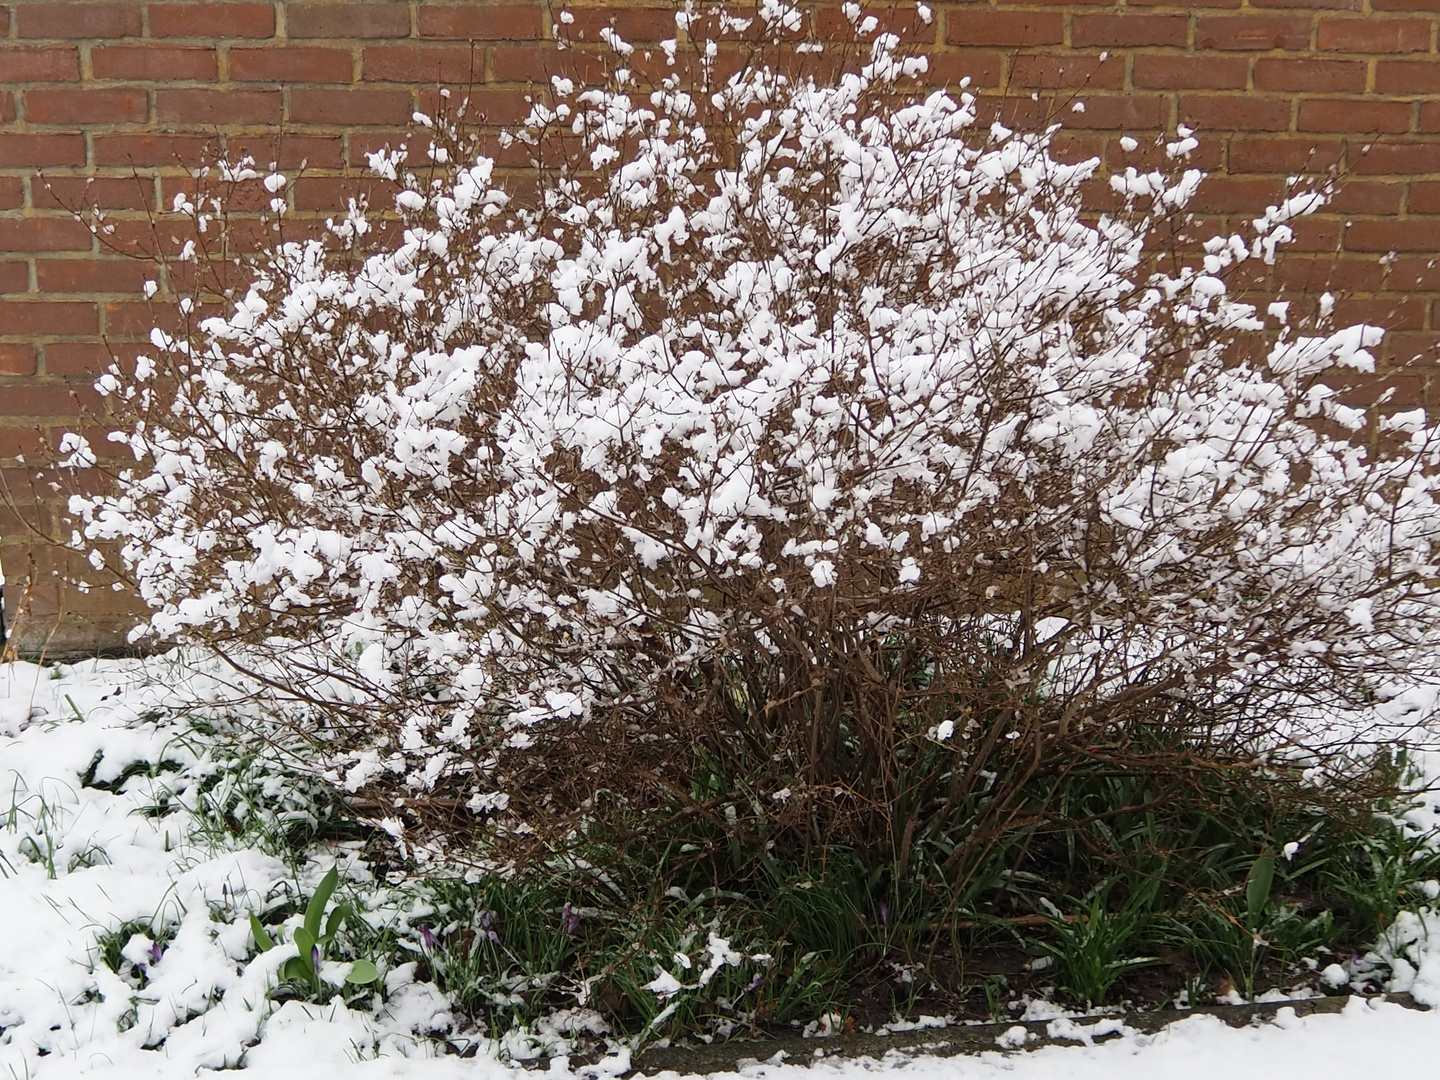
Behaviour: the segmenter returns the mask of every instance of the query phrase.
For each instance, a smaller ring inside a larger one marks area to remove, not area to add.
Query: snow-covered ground
[[[273,1077],[405,1076],[426,1080],[508,1073],[515,1067],[483,1052],[470,1060],[442,1053],[443,1043],[426,1036],[449,1022],[447,1005],[433,986],[412,981],[413,966],[389,973],[384,1004],[372,1010],[269,1000],[277,969],[295,950],[285,945],[254,957],[248,913],[272,907],[296,882],[312,890],[324,866],[293,867],[263,851],[209,844],[195,836],[192,817],[179,807],[185,787],[221,767],[201,737],[162,712],[176,669],[159,662],[108,661],[55,670],[18,663],[0,668],[0,1076],[42,1080],[79,1075],[189,1077],[206,1070],[241,1066]],[[1274,1024],[1233,1031],[1210,1017],[1194,1016],[1151,1036],[1124,1031],[1102,1043],[909,1062],[910,1076],[1166,1078],[1232,1076],[1430,1075],[1440,1034],[1440,1015],[1357,998],[1339,1015],[1298,1018],[1284,1010]],[[1421,911],[1396,924],[1406,958],[1391,957],[1395,989],[1411,990],[1424,1002],[1440,1005],[1440,949],[1428,949],[1429,912]],[[900,1064],[896,1059],[882,1062],[821,1062],[807,1075],[852,1074]],[[100,960],[100,938],[108,934],[134,968],[128,981]],[[746,1069],[746,1075],[799,1076],[792,1063]],[[626,1067],[624,1053],[584,1072],[610,1076]],[[1054,1033],[1088,1039],[1084,1024],[1064,1019]],[[142,929],[165,925],[168,941],[157,946]],[[167,811],[154,809],[166,791],[181,789]],[[560,1058],[549,1067],[559,1077],[573,1074]],[[172,762],[157,776],[149,765]]]

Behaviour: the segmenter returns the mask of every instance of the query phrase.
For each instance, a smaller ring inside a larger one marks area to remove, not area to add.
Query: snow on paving
[[[462,1060],[427,1035],[448,1024],[448,1007],[432,985],[412,982],[413,964],[390,973],[385,1003],[373,1011],[268,1000],[278,967],[294,950],[286,945],[254,957],[247,917],[294,878],[290,869],[274,857],[250,849],[217,853],[193,841],[184,812],[146,813],[166,780],[126,766],[167,760],[196,776],[208,767],[204,746],[162,712],[176,669],[133,661],[104,661],[56,670],[20,663],[0,667],[0,1075],[44,1080],[78,1075],[183,1077],[238,1065],[267,1076],[469,1078],[512,1072],[514,1066],[490,1054]],[[1428,1076],[1440,1035],[1440,1014],[1357,998],[1340,1015],[1299,1017],[1284,1009],[1273,1023],[1236,1030],[1203,1015],[1176,1022],[1155,1036],[1136,1033],[1109,1019],[1092,1024],[1059,1017],[1050,1035],[1078,1044],[1010,1054],[1025,1043],[1024,1028],[1001,1035],[996,1051],[976,1057],[904,1061],[911,1077],[1099,1077],[1330,1076],[1377,1069],[1394,1076]],[[1423,908],[1398,919],[1376,957],[1391,968],[1391,989],[1411,991],[1423,1005],[1440,1002],[1440,915]],[[153,919],[175,931],[162,949],[141,932],[122,934],[125,958],[145,968],[146,984],[138,989],[100,962],[98,936],[128,923],[151,924]],[[788,1078],[856,1075],[902,1064],[894,1055],[881,1061],[820,1061],[802,1075],[794,1064],[755,1065],[738,1075]],[[630,1057],[623,1051],[604,1063],[572,1071],[564,1058],[551,1060],[551,1074],[603,1077],[625,1071]]]

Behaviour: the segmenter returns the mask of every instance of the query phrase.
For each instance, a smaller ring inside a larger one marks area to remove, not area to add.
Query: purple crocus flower
[[[882,926],[888,926],[888,916],[889,912],[888,903],[884,901],[880,901],[878,905],[878,915]]]
[[[432,951],[436,948],[438,941],[435,935],[427,924],[420,924],[418,928],[423,946],[427,951]]]
[[[501,944],[501,939],[493,923],[490,912],[481,912],[481,926],[492,943]]]
[[[570,902],[567,901],[564,905],[562,911],[562,922],[565,934],[573,936],[577,932],[580,922],[580,918],[573,908]]]
[[[153,942],[148,950],[149,964],[152,967],[157,964],[163,956],[165,950],[163,945],[158,942]]]

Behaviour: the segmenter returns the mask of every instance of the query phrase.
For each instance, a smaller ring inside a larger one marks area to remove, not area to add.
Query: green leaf
[[[282,981],[294,981],[309,980],[308,965],[298,956],[289,958],[281,967],[279,974]]]
[[[1251,931],[1258,928],[1269,903],[1275,870],[1275,857],[1266,855],[1259,858],[1252,867],[1247,879],[1246,892],[1247,916]]]
[[[323,944],[328,944],[333,938],[340,925],[349,917],[351,910],[349,903],[341,903],[334,908],[326,922],[324,936],[320,939]]]
[[[313,934],[304,926],[296,930],[294,938],[296,944],[299,949],[299,958],[302,962],[306,971],[312,978],[315,974],[315,967],[312,961],[312,952],[317,946],[317,941]]]
[[[319,886],[307,905],[304,916],[304,928],[310,933],[312,940],[317,940],[321,935],[321,924],[325,909],[338,883],[338,870],[333,866],[322,880]]]
[[[276,943],[268,933],[258,919],[255,914],[251,913],[250,918],[250,924],[253,937],[257,946],[262,953],[267,952],[274,948]]]
[[[365,985],[376,981],[380,976],[375,964],[368,960],[362,959],[354,963],[346,977],[347,982],[358,985]]]

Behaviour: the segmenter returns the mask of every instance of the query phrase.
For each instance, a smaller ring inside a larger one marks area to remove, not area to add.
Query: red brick
[[[483,51],[466,46],[379,46],[365,48],[363,59],[363,78],[367,81],[467,85],[484,82],[485,60]],[[552,59],[561,59],[564,54],[558,54]],[[522,50],[533,54],[540,50]]]
[[[286,33],[291,38],[389,38],[410,36],[409,4],[391,3],[291,3],[286,8]]]
[[[1204,49],[1243,50],[1303,49],[1309,47],[1311,32],[1310,19],[1302,17],[1278,16],[1208,16],[1198,19],[1195,41],[1197,47]]]
[[[1371,0],[1371,6],[1373,11],[1435,11],[1440,10],[1440,0]]]
[[[162,135],[137,133],[133,134],[98,134],[93,137],[95,164],[101,166],[170,167],[194,168],[206,158],[213,155],[215,148],[214,140],[201,135]]]
[[[1392,215],[1399,213],[1405,185],[1394,183],[1367,182],[1348,178],[1339,184],[1327,207],[1330,212],[1349,214]],[[1351,290],[1355,285],[1347,285]]]
[[[47,166],[84,165],[87,158],[83,136],[72,134],[0,133],[0,167],[38,168]]]
[[[1072,17],[1071,44],[1082,47],[1186,46],[1188,39],[1189,18],[1183,15],[1098,15],[1078,14]]]
[[[574,22],[560,27],[561,39],[597,42],[601,40],[601,31],[607,28],[613,29],[626,42],[655,42],[676,37],[675,9],[671,7],[598,7],[571,9]],[[485,9],[478,5],[474,9],[478,18]]]
[[[1369,53],[1392,53],[1426,51],[1430,48],[1431,28],[1429,20],[1413,19],[1378,19],[1373,17],[1363,18],[1321,19],[1317,37],[1317,46],[1323,50]]]
[[[1298,92],[1364,92],[1366,80],[1366,64],[1362,61],[1306,59],[1266,59],[1256,60],[1254,74],[1254,85],[1256,90],[1274,90]]]
[[[55,38],[72,40],[139,36],[141,32],[141,5],[137,3],[33,3],[19,5],[15,11],[18,36],[24,38]]]
[[[26,293],[29,289],[29,268],[27,262],[20,260],[0,261],[0,293],[7,294]]]
[[[113,258],[98,259],[86,257],[71,259],[41,259],[36,262],[37,285],[42,293],[139,293],[145,282],[155,276],[155,267],[131,259]]]
[[[418,29],[421,37],[484,40],[534,40],[542,38],[546,14],[539,6],[523,5],[462,4],[448,5],[425,4],[418,9]],[[669,20],[670,36],[674,33],[673,13]]]
[[[1137,8],[1158,6],[1171,7],[1200,8],[1228,8],[1232,9],[1241,7],[1242,0],[1194,0],[1190,3],[1182,5],[1173,0],[1127,0],[1127,7]]]
[[[1363,0],[1250,0],[1250,6],[1258,8],[1293,9],[1313,10],[1318,9],[1360,11],[1363,6]]]
[[[1425,101],[1420,104],[1417,131],[1425,133],[1431,133],[1440,132],[1440,102],[1432,101]]]
[[[37,335],[85,334],[98,332],[98,323],[94,304],[70,301],[0,301],[0,324],[8,335],[18,336]]]
[[[238,81],[349,83],[352,78],[352,56],[346,49],[320,47],[264,48],[234,47],[228,51],[228,69],[230,79]]]
[[[929,70],[926,78],[927,82],[942,86],[955,87],[964,79],[969,79],[971,88],[993,87],[1000,86],[1004,54],[997,51],[967,48],[932,54],[929,58]],[[495,50],[497,65],[500,50]]]
[[[1426,301],[1419,297],[1398,295],[1380,298],[1364,298],[1342,297],[1337,300],[1335,308],[1335,320],[1338,325],[1349,325],[1359,323],[1381,326],[1389,330],[1419,330],[1424,326]]]
[[[21,83],[41,81],[80,81],[78,50],[73,46],[53,46],[49,47],[6,47],[1,53],[4,81],[8,83]]]
[[[1327,131],[1364,134],[1371,133],[1400,133],[1410,130],[1412,108],[1409,103],[1336,99],[1309,99],[1300,101],[1297,124],[1299,131]]]
[[[6,210],[17,209],[23,206],[24,198],[24,189],[20,177],[14,176],[0,176],[0,210]]]
[[[1013,58],[1011,70],[1011,85],[1024,88],[1075,88],[1118,89],[1124,85],[1124,62],[1121,56],[1110,57],[1103,61],[1098,57],[1071,53],[1056,55],[1020,55]]]
[[[1289,98],[1250,95],[1200,96],[1183,97],[1179,104],[1179,120],[1203,130],[1246,131],[1282,131],[1289,128],[1291,105]]]
[[[46,443],[39,430],[22,428],[0,427],[0,458],[34,457],[40,454]],[[4,368],[0,365],[0,374],[6,374]]]
[[[1403,143],[1377,142],[1364,147],[1352,148],[1347,167],[1349,172],[1359,175],[1376,175],[1407,176],[1440,172],[1440,143]]]
[[[41,124],[76,124],[142,122],[148,117],[148,99],[146,91],[137,89],[95,90],[57,89],[25,91],[25,109],[27,122]]]
[[[1186,209],[1198,213],[1222,213],[1257,214],[1269,205],[1278,204],[1283,196],[1283,185],[1279,178],[1239,177],[1212,177],[1202,183]]]
[[[1386,335],[1386,351],[1392,365],[1406,365],[1414,363],[1433,365],[1437,355],[1437,332],[1431,331],[1417,333],[1400,331]]]
[[[1229,169],[1233,174],[1272,173],[1296,174],[1322,172],[1336,165],[1342,158],[1342,145],[1338,142],[1320,142],[1312,138],[1280,139],[1232,139],[1229,149]]]
[[[36,373],[36,359],[34,347],[30,344],[16,343],[0,343],[0,375],[21,376],[30,376]],[[7,398],[9,392],[7,387]]]
[[[362,125],[407,123],[413,111],[411,93],[403,90],[347,89],[334,90],[326,89],[297,88],[291,91],[289,120],[304,123]]]
[[[1165,125],[1167,117],[1166,101],[1159,97],[1128,94],[1121,96],[1080,96],[1085,108],[1080,112],[1074,112],[1067,108],[1053,118],[1073,129],[1143,132],[1158,130]]]
[[[92,50],[91,57],[93,76],[98,79],[137,79],[161,81],[190,80],[214,80],[217,75],[216,53],[214,47],[184,46],[120,45],[99,47]]]
[[[17,113],[14,94],[7,90],[0,90],[0,123],[10,123],[16,119]]]
[[[1440,182],[1430,181],[1417,181],[1410,184],[1410,190],[1406,208],[1412,213],[1432,214],[1440,213]]]
[[[815,33],[820,41],[845,41],[855,36],[868,41],[881,34],[893,34],[906,43],[933,44],[936,39],[937,21],[933,18],[927,23],[919,17],[913,6],[907,7],[871,5],[863,14],[874,18],[876,24],[874,30],[861,37],[852,30],[851,24],[842,11],[831,6],[814,12]],[[1080,2],[1094,2],[1094,0],[1080,0]]]
[[[263,163],[274,161],[282,169],[292,169],[304,166],[308,168],[340,168],[345,164],[343,139],[339,134],[327,135],[304,135],[285,133],[278,135],[244,135],[228,134],[225,139],[227,153],[233,159],[248,155]]]
[[[533,106],[526,91],[482,88],[471,90],[464,95],[468,102],[467,117],[479,123],[494,125],[508,125],[518,123],[528,115]],[[420,95],[420,110],[433,116],[439,109],[442,103],[434,91]],[[426,138],[412,147],[412,156],[429,144]]]
[[[1139,88],[1224,89],[1245,89],[1247,80],[1249,60],[1240,57],[1195,56],[1191,57],[1151,54],[1141,54],[1134,57],[1133,68],[1134,85]]]
[[[154,37],[235,38],[263,39],[272,37],[275,32],[275,13],[272,5],[261,3],[182,3],[178,4],[150,4],[148,10],[150,35]]]
[[[296,179],[292,189],[295,208],[302,210],[312,210],[344,213],[349,199],[364,197],[370,206],[388,209],[394,206],[394,196],[398,189],[395,183],[372,177],[361,178],[347,177],[302,177]]]
[[[491,53],[491,74],[495,82],[526,82],[548,85],[551,78],[556,75],[573,78],[584,83],[594,83],[603,78],[603,59],[591,52],[579,49],[556,50],[521,46],[495,47]],[[961,76],[956,74],[973,54],[968,51],[964,53],[938,53],[929,57],[930,65],[928,79],[936,83],[953,84]],[[998,72],[1000,66],[998,54],[984,54],[990,61],[983,69]]]
[[[1382,60],[1376,64],[1375,92],[1385,94],[1440,94],[1440,62],[1419,60],[1392,61]]]
[[[38,209],[61,209],[69,211],[88,208],[139,210],[148,208],[152,202],[153,182],[147,177],[124,177],[92,178],[68,176],[38,176],[31,181],[32,203]]]
[[[3,401],[6,415],[13,417],[33,417],[50,416],[72,418],[77,414],[77,396],[89,407],[99,399],[92,389],[84,387],[76,388],[54,385],[21,385],[7,387]]]
[[[103,342],[83,342],[66,341],[46,343],[44,349],[47,375],[58,376],[97,375],[107,370],[115,361],[114,352],[130,350],[115,349]]]
[[[277,90],[222,90],[176,89],[156,91],[156,119],[163,122],[218,124],[279,123],[282,118],[282,93]]]
[[[1433,252],[1440,250],[1440,218],[1408,218],[1404,219],[1363,219],[1355,221],[1346,231],[1344,243],[1346,250],[1360,252],[1416,251]]]
[[[1342,258],[1332,252],[1318,258],[1287,256],[1279,260],[1274,270],[1276,282],[1287,290],[1313,294],[1336,290],[1341,287],[1350,291],[1375,291],[1383,286],[1385,278],[1385,267],[1372,257]]]
[[[1064,38],[1063,16],[1057,12],[990,12],[962,8],[949,10],[947,17],[947,41],[951,44],[966,45],[1001,46],[1051,45],[1062,43]]]

